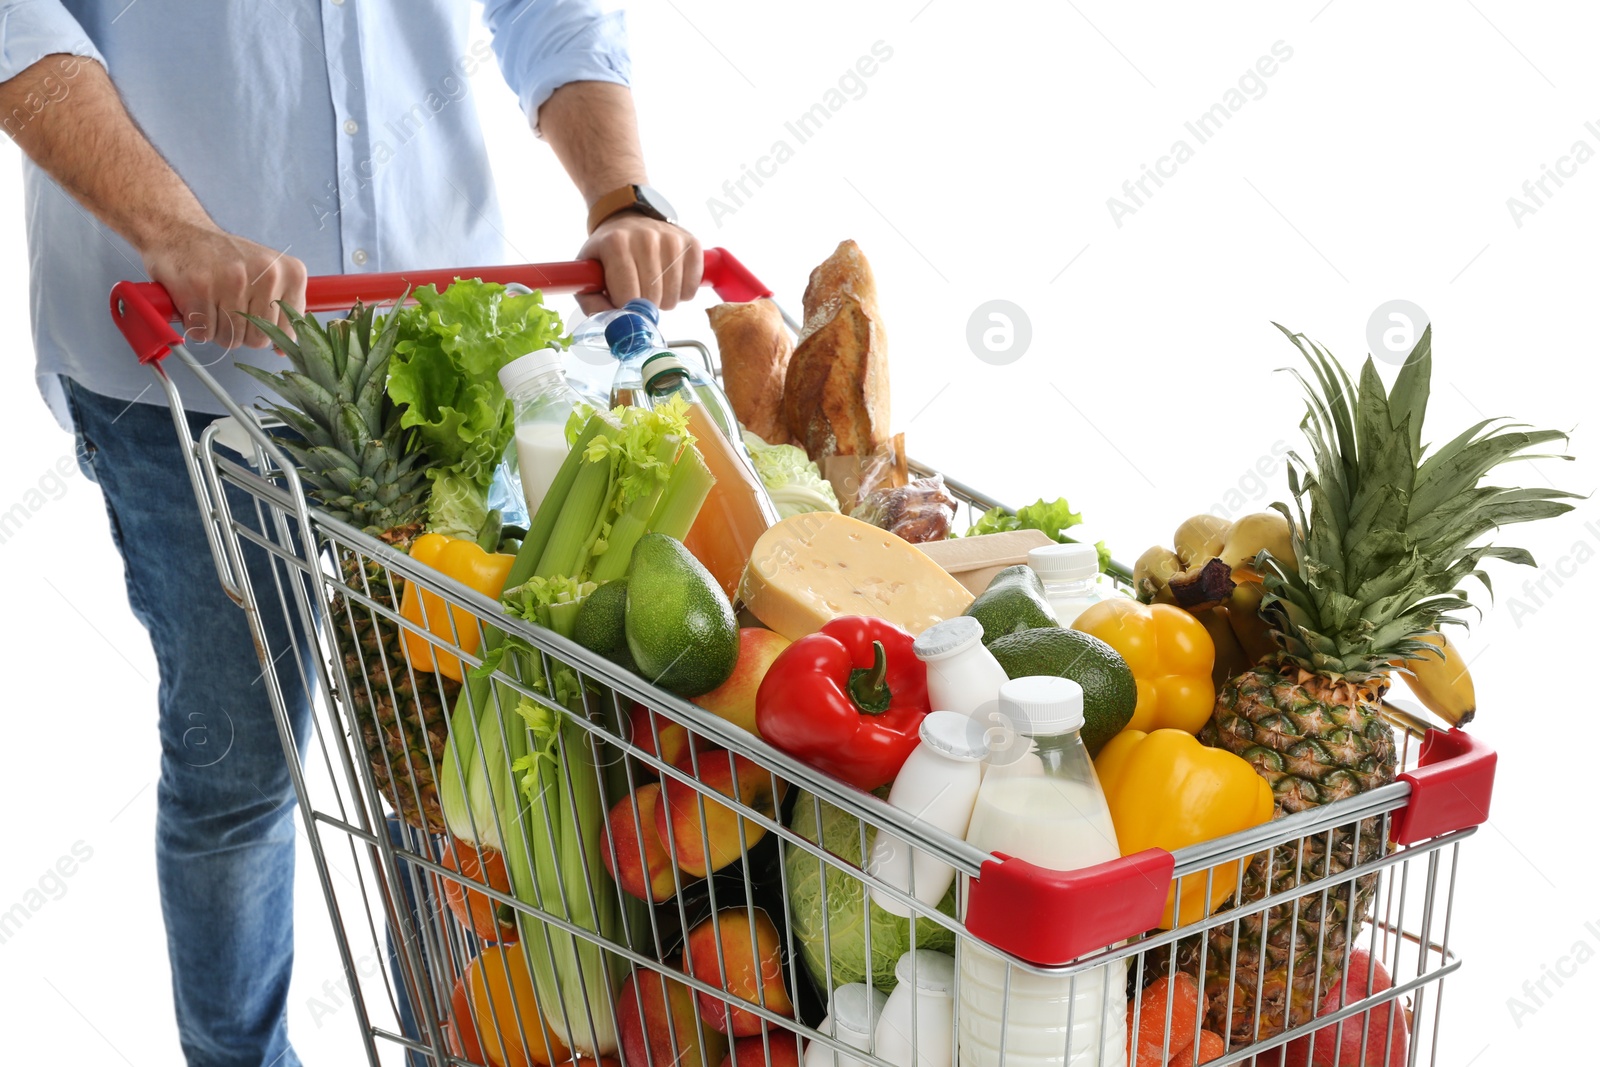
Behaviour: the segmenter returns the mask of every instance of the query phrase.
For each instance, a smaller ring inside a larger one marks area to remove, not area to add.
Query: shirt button
[[[366,251],[362,249],[356,249],[351,256],[352,262],[357,266],[364,266],[368,260],[368,255]]]
[[[359,125],[354,119],[347,119],[343,124],[343,128],[345,133],[352,136],[356,135],[359,130]]]

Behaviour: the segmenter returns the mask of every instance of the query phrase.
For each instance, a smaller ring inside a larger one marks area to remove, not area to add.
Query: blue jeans
[[[102,487],[114,540],[123,558],[129,605],[149,633],[159,666],[159,731],[162,750],[156,837],[158,877],[181,1045],[191,1067],[298,1067],[286,1033],[286,1006],[293,952],[294,796],[290,774],[245,613],[221,591],[169,411],[164,405],[114,400],[65,382],[84,473]],[[246,545],[246,560],[273,650],[288,650],[289,630],[279,608],[267,555]],[[310,710],[290,654],[278,665],[296,741],[305,750]],[[255,510],[242,490],[227,488],[234,517],[254,523]],[[196,436],[213,418],[197,414],[188,421]]]

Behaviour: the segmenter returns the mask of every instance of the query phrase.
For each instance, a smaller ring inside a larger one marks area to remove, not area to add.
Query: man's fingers
[[[674,307],[681,299],[683,263],[687,249],[676,246],[672,241],[665,241],[661,247],[663,266],[660,274],[658,306],[664,310]]]
[[[690,301],[694,299],[703,281],[704,259],[702,249],[698,240],[691,235],[686,235],[689,247],[682,259],[682,274],[680,297],[683,301]]]
[[[269,322],[275,321],[274,310],[272,306],[272,290],[258,286],[253,293],[247,311],[251,315]],[[259,328],[245,320],[246,328],[243,337],[243,346],[251,348],[268,347],[270,340]]]
[[[603,252],[602,257],[606,282],[606,295],[612,305],[619,307],[628,301],[646,295],[641,286],[639,271],[643,265],[625,248],[610,247]]]
[[[580,308],[586,316],[591,316],[599,312],[612,309],[615,305],[607,298],[604,292],[593,292],[576,295],[576,300]]]

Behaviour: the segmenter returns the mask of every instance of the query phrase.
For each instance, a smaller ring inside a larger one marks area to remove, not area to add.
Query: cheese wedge
[[[764,624],[792,641],[814,632],[833,619],[853,614],[884,618],[915,635],[935,623],[962,614],[974,595],[915,547],[887,531],[840,514],[819,512],[796,515],[775,524],[758,540],[743,578],[740,594],[745,606]]]

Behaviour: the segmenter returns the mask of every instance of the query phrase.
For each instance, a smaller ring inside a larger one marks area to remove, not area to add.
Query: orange
[[[514,921],[500,921],[503,908],[506,919],[510,919],[510,908],[481,891],[466,889],[461,881],[442,877],[446,902],[458,921],[471,933],[486,940],[512,944],[518,940]],[[486,885],[492,889],[509,894],[511,890],[503,858],[500,852],[450,838],[440,863],[467,881]]]
[[[466,975],[468,998],[483,1050],[493,1067],[530,1067],[533,1063],[545,1067],[572,1059],[572,1053],[549,1027],[538,1006],[525,951],[517,946],[491,945],[469,965]]]

